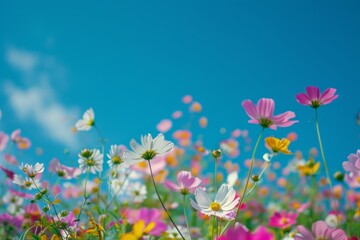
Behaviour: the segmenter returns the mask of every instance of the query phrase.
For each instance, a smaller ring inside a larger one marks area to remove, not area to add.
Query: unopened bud
[[[219,149],[217,150],[213,150],[212,152],[212,156],[217,159],[221,157],[222,153],[221,155],[221,150]]]
[[[254,182],[258,182],[260,179],[258,175],[254,175],[251,177]]]
[[[344,174],[339,171],[337,171],[336,173],[335,171],[334,177],[336,180],[341,182],[341,180],[342,182],[344,178]]]
[[[42,209],[45,213],[49,211],[51,209],[47,206],[44,206]]]
[[[43,195],[44,194],[38,193],[36,194],[35,195],[35,199],[38,200],[42,199]]]
[[[64,211],[61,211],[60,215],[61,213],[61,217],[65,217],[69,214],[68,213],[66,210],[62,210]]]

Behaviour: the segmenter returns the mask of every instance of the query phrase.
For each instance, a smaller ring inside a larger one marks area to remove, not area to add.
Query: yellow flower
[[[304,176],[309,176],[316,175],[316,174],[318,171],[320,166],[320,162],[315,163],[315,162],[311,157],[306,164],[298,166],[298,170],[299,170],[301,175]]]
[[[289,147],[290,141],[286,138],[282,138],[281,140],[277,138],[273,137],[268,137],[266,138],[265,139],[265,143],[268,148],[274,153],[278,153],[279,152],[285,154],[291,154],[291,151],[288,150],[288,145]]]
[[[141,220],[134,224],[132,228],[132,232],[128,233],[125,234],[121,236],[120,240],[136,240],[140,239],[143,235],[147,235],[155,226],[155,222],[151,222],[147,225],[145,225],[145,222]]]

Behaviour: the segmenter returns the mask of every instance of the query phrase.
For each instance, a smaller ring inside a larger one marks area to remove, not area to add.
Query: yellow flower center
[[[286,225],[284,224],[288,224],[288,222],[289,222],[287,218],[284,217],[280,219],[280,223]]]
[[[216,211],[220,210],[220,204],[216,202],[212,202],[210,205],[211,210]]]
[[[87,159],[86,162],[88,166],[94,166],[95,164],[95,160],[91,158],[92,159]]]
[[[123,161],[120,157],[116,155],[117,156],[113,156],[111,160],[112,160],[113,164],[117,165],[118,164],[122,163]]]
[[[146,169],[147,167],[147,166],[146,162],[142,162],[138,163],[138,166],[143,169]]]

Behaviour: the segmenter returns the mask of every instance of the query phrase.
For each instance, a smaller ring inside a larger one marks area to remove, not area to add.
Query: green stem
[[[88,199],[88,194],[87,196],[86,190],[89,174],[89,168],[88,166],[87,170],[85,182],[84,187],[84,200],[80,209],[79,213],[77,217],[77,228],[79,224],[80,222],[80,218],[84,207]]]
[[[188,223],[186,210],[185,203],[185,199],[186,195],[184,193],[183,198],[183,208],[185,220],[187,228],[189,233],[190,239],[191,240],[191,236],[190,227]]]
[[[243,201],[245,201],[245,200],[255,188],[259,182],[262,178],[263,175],[268,168],[269,168],[270,165],[271,164],[266,162],[264,167],[262,171],[259,176],[259,181],[255,182],[254,183],[250,190],[247,192],[245,196]]]
[[[154,187],[155,191],[160,202],[169,219],[172,223],[175,228],[178,232],[180,236],[181,236],[183,240],[185,240],[184,236],[182,234],[171,217],[161,198],[158,191],[154,178],[152,169],[151,164],[149,159],[148,162],[148,163],[150,171],[151,177]]]
[[[215,216],[213,216],[212,221],[212,239],[214,239],[214,235],[215,223]]]
[[[232,220],[228,221],[222,230],[221,232],[220,230],[220,236],[224,233],[232,221],[230,221]]]
[[[233,227],[235,227],[236,219],[239,213],[240,208],[244,200],[245,194],[248,187],[249,181],[252,171],[255,158],[255,155],[261,138],[265,128],[263,127],[260,133],[256,143],[253,151],[250,165],[248,173],[246,180],[245,186],[241,195],[239,203],[234,220]]]
[[[216,193],[218,189],[217,188],[217,164],[218,158],[215,158],[214,174],[214,184],[215,188],[214,192]]]
[[[334,191],[331,179],[330,177],[328,168],[327,163],[324,152],[320,132],[318,121],[318,115],[317,108],[315,108],[316,127],[318,138],[320,149],[322,157],[325,170],[328,183],[329,183],[331,192],[332,194],[334,206],[334,209],[337,213],[337,206]]]

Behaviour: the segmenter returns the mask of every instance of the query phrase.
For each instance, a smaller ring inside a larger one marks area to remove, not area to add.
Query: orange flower
[[[278,153],[279,152],[285,154],[291,154],[291,153],[288,149],[290,142],[287,138],[282,138],[281,140],[277,138],[273,137],[269,137],[265,138],[266,147],[274,153]]]

